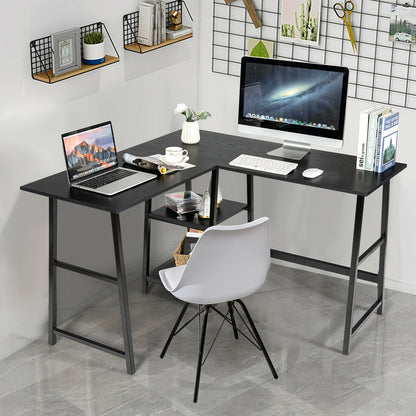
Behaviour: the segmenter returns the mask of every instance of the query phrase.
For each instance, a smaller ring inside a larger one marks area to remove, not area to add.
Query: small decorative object
[[[221,190],[219,184],[217,187],[217,207],[218,209],[223,199],[222,191]],[[211,195],[211,181],[210,179],[208,190]]]
[[[281,7],[281,17],[280,24],[281,28],[280,35],[280,39],[297,43],[304,44],[317,45],[319,42],[320,18],[321,0],[282,0]]]
[[[270,41],[253,38],[248,38],[247,42],[248,50],[248,55],[251,56],[267,58],[273,58],[274,44],[274,42]]]
[[[206,190],[203,195],[202,201],[201,203],[201,207],[198,214],[200,218],[205,218],[205,219],[210,217],[210,194],[208,190]]]
[[[182,29],[183,26],[182,21],[182,16],[180,11],[176,10],[171,10],[169,14],[170,21],[169,28],[171,30],[178,30]]]
[[[391,4],[391,17],[389,31],[389,40],[393,42],[416,43],[416,37],[414,33],[414,29],[416,22],[416,7],[411,7],[405,4],[401,6],[402,5]]]
[[[344,5],[340,3],[335,3],[333,7],[334,11],[338,18],[342,19],[345,22],[349,36],[352,46],[353,50],[356,54],[358,50],[356,44],[353,31],[351,24],[351,15],[354,8],[354,3],[351,1],[345,1]]]
[[[89,32],[84,35],[83,42],[83,59],[85,64],[90,65],[95,65],[99,64],[104,63],[105,59],[104,42],[104,38],[102,32]]]
[[[177,114],[183,114],[186,118],[183,124],[182,128],[181,141],[186,144],[194,144],[200,141],[199,127],[198,120],[205,120],[212,115],[206,111],[198,112],[188,108],[185,104],[181,103],[176,106],[174,113]]]
[[[80,28],[75,28],[51,34],[52,55],[52,71],[55,76],[80,68],[81,66],[80,37]]]

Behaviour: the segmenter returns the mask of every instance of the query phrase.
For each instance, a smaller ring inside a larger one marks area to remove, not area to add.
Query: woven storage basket
[[[175,265],[177,266],[184,265],[188,262],[190,254],[182,254],[183,245],[185,240],[185,237],[184,237],[176,249],[174,253]]]

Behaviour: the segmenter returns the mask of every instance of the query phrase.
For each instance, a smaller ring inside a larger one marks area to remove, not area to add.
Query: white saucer
[[[165,164],[169,166],[174,166],[183,163],[187,162],[189,160],[189,156],[184,156],[183,159],[177,162],[168,162],[166,159],[165,155],[160,155],[162,156],[159,156],[160,161],[161,161]]]

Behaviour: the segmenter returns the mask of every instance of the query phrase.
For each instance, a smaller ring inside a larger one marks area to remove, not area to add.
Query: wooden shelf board
[[[193,37],[193,34],[188,34],[176,39],[169,39],[157,45],[152,46],[148,46],[140,44],[136,43],[130,44],[125,46],[125,49],[138,53],[144,53],[175,43]]]
[[[109,65],[120,61],[121,60],[117,57],[106,55],[104,63],[95,65],[88,65],[82,64],[81,68],[74,70],[64,74],[59,75],[55,77],[52,73],[52,70],[48,70],[47,72],[40,73],[33,76],[36,79],[48,83],[54,83],[78,75],[91,71],[95,69]],[[49,74],[50,80],[48,77]]]

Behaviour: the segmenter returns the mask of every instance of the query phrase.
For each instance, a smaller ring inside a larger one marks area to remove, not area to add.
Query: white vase
[[[105,57],[104,42],[97,44],[87,44],[83,43],[83,59],[85,64],[90,65],[94,65],[103,63],[105,61]]]
[[[199,126],[198,121],[189,122],[185,121],[184,121],[182,126],[181,141],[186,144],[195,144],[199,142],[200,141],[200,137]]]

